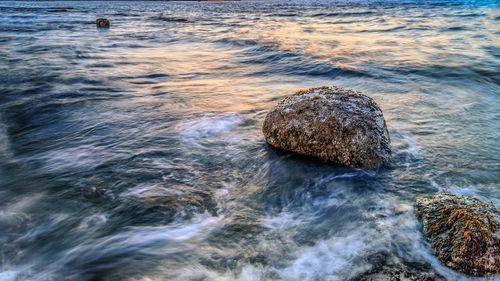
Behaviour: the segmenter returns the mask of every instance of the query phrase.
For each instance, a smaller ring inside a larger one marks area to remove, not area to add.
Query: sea
[[[499,1],[425,0],[388,1],[384,0],[274,1],[194,1],[190,2],[138,1],[0,1],[0,280],[127,280],[144,281],[167,280],[309,280],[313,281],[376,280],[472,280],[440,263],[423,234],[421,223],[415,218],[414,201],[417,196],[442,192],[472,196],[499,207],[500,201],[500,9]],[[280,99],[300,89],[331,85],[357,90],[373,98],[383,111],[391,138],[392,158],[389,166],[376,171],[345,168],[277,150],[267,145],[261,132],[264,116]],[[95,19],[103,17],[110,20],[110,29],[96,29]]]

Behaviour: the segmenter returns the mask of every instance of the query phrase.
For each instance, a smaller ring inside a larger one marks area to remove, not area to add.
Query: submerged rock
[[[417,198],[415,207],[417,218],[422,221],[424,233],[431,242],[437,257],[447,266],[463,273],[474,276],[490,276],[500,274],[500,250],[499,215],[495,207],[481,202],[471,197],[445,194],[439,194],[431,196],[424,196]]]
[[[103,18],[99,18],[96,20],[96,24],[97,28],[109,28],[110,26],[110,21],[107,19]]]
[[[371,268],[367,271],[350,279],[349,281],[442,281],[446,280],[442,276],[435,272],[429,264],[415,261],[414,262],[402,260],[393,256],[387,252],[374,253],[365,258],[370,263]]]
[[[351,167],[360,167],[370,169],[376,169],[388,164],[390,156],[390,140],[385,121],[381,110],[371,98],[355,91],[334,87],[321,87],[300,91],[281,100],[276,107],[269,112],[264,120],[263,131],[267,143],[275,147],[304,155],[316,157],[327,161]]]
[[[244,244],[252,242],[255,242],[255,238],[267,229],[260,223],[258,216],[250,209],[244,208],[237,211],[230,216],[223,227],[213,233],[213,238],[209,239],[213,242],[227,245],[233,243]]]

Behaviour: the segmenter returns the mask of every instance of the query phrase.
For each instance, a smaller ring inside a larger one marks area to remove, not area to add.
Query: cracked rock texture
[[[390,140],[385,121],[381,110],[371,98],[356,91],[334,87],[321,87],[302,90],[281,100],[266,116],[263,126],[263,132],[267,143],[274,147],[304,155],[316,157],[333,163],[350,167],[359,167],[367,169],[377,169],[389,163],[390,155]]]
[[[453,269],[472,276],[492,276],[500,274],[500,250],[499,215],[495,207],[468,196],[459,196],[447,194],[438,194],[434,195],[422,196],[416,199],[415,211],[418,219],[422,221],[424,233],[431,243],[437,258],[447,266]]]

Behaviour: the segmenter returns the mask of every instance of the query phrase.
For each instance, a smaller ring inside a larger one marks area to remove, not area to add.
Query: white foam
[[[371,264],[363,259],[371,254],[385,251],[393,247],[398,251],[401,257],[419,262],[426,260],[421,251],[423,247],[421,237],[411,203],[398,201],[391,197],[381,196],[373,201],[374,205],[371,210],[364,213],[366,220],[360,221],[346,222],[344,229],[351,229],[343,235],[334,236],[318,242],[313,247],[300,248],[292,254],[297,257],[290,265],[280,271],[281,278],[285,280],[347,280],[371,269]],[[301,211],[301,214],[285,213],[267,220],[266,225],[276,228],[286,226],[279,231],[288,232],[291,225],[288,221],[297,221],[297,215],[302,222],[310,218],[301,218],[305,215],[314,217],[314,213]],[[313,204],[316,208],[322,206],[333,206],[344,203],[333,196],[331,199],[316,200]]]
[[[443,193],[447,193],[462,196],[469,196],[474,197],[484,202],[490,202],[497,206],[500,205],[500,199],[498,191],[498,185],[493,184],[491,185],[472,185],[460,186],[456,185],[444,186],[440,185],[431,179],[430,183],[433,187],[437,189],[437,191]],[[483,192],[487,194],[493,194],[488,197],[481,195]]]
[[[357,222],[352,222],[351,226],[345,227],[353,229],[345,234],[331,237],[325,240],[318,241],[313,247],[299,248],[294,252],[296,259],[288,266],[279,270],[279,274],[283,280],[345,280],[367,270],[372,266],[368,263],[362,260],[369,252],[374,252],[385,247],[385,235],[378,230],[366,227]],[[328,198],[317,199],[310,203],[309,207],[305,207],[298,213],[283,212],[277,216],[264,220],[264,225],[270,228],[286,233],[292,228],[314,218],[317,210],[321,210],[345,204],[344,192],[339,191],[331,194]],[[323,181],[329,181],[340,176],[331,176],[323,179]]]
[[[45,168],[50,171],[62,171],[70,169],[89,169],[94,167],[106,161],[106,158],[102,155],[102,151],[99,150],[93,146],[88,145],[84,146],[67,148],[49,151],[38,156],[34,159],[45,162]]]
[[[281,271],[282,277],[286,280],[315,280],[319,279],[334,280],[343,280],[346,276],[350,276],[354,273],[366,270],[369,265],[356,264],[355,261],[361,257],[367,245],[361,232],[353,232],[345,237],[333,237],[327,240],[321,241],[311,247],[301,250],[298,257],[292,264]]]
[[[68,252],[68,256],[78,257],[82,255],[95,255],[104,254],[108,252],[121,251],[125,249],[132,251],[144,251],[152,254],[157,253],[161,253],[165,249],[157,245],[163,245],[167,246],[171,243],[180,242],[192,239],[199,235],[202,236],[207,234],[219,224],[219,219],[206,214],[201,214],[194,217],[191,221],[180,224],[175,224],[164,226],[150,226],[132,227],[127,231],[122,232],[115,235],[104,237],[99,240],[95,241],[91,244],[78,246]]]
[[[36,194],[23,197],[11,202],[4,208],[0,210],[0,224],[6,225],[17,225],[21,224],[30,220],[30,216],[28,214],[29,209],[31,208],[38,202],[42,199],[43,195],[44,194]]]
[[[127,244],[140,244],[166,240],[173,241],[184,241],[192,238],[203,232],[207,231],[207,229],[211,229],[217,224],[218,220],[216,217],[209,217],[205,215],[201,215],[196,217],[190,224],[175,228],[169,226],[149,227],[140,227],[134,228],[126,234],[127,238]]]
[[[244,281],[257,281],[262,280],[263,277],[262,270],[252,266],[247,266],[243,268],[241,273],[239,277],[239,280]]]
[[[346,195],[347,189],[337,188],[330,193],[328,197],[312,198],[307,190],[302,191],[305,193],[304,200],[311,201],[301,207],[300,211],[296,210],[293,212],[289,212],[286,208],[280,213],[274,216],[270,216],[264,219],[262,223],[269,228],[274,228],[272,229],[294,227],[304,223],[309,220],[314,219],[317,215],[321,215],[324,210],[336,206],[340,206],[350,201],[349,196]],[[340,179],[350,178],[361,175],[370,175],[370,173],[360,170],[359,171],[339,174],[332,174],[315,179],[314,185],[305,187],[307,189],[316,189],[316,187],[326,186],[330,183]]]
[[[19,280],[18,278],[19,272],[14,270],[8,270],[0,272],[0,281],[14,281]]]
[[[137,186],[126,192],[121,195],[122,196],[130,196],[140,198],[144,198],[160,196],[169,196],[173,195],[180,194],[182,192],[171,189],[166,188],[163,186],[159,184],[147,185],[149,184],[144,184]]]
[[[18,266],[11,266],[13,267],[3,265],[3,271],[0,271],[0,281],[31,281],[52,280],[56,280],[51,272],[51,269],[45,268],[44,270],[37,272],[32,271],[34,267],[33,263],[28,265]]]
[[[229,113],[231,114],[217,115],[208,115],[183,123],[177,125],[176,128],[179,131],[181,136],[185,138],[200,138],[221,135],[235,130],[239,124],[243,122],[239,115],[235,113]]]
[[[473,186],[466,186],[468,187],[463,187],[453,188],[449,189],[449,193],[455,194],[456,195],[475,196],[477,195],[477,188]]]
[[[301,222],[295,218],[297,217],[292,213],[288,212],[284,211],[286,212],[282,212],[276,216],[263,219],[262,222],[263,226],[267,227],[268,228],[274,229],[292,226],[297,224]]]
[[[0,117],[0,156],[8,157],[12,155],[10,148],[10,143],[7,131],[7,129],[4,123]]]
[[[96,229],[100,227],[106,223],[107,221],[107,214],[98,213],[84,218],[78,227],[80,229],[89,229],[93,228]]]
[[[431,178],[429,182],[431,186],[439,191],[442,191],[442,187],[434,180],[432,179]]]
[[[405,149],[405,151],[414,157],[419,157],[420,153],[420,148],[417,143],[409,132],[404,131],[400,131],[401,140]]]
[[[35,194],[31,194],[27,196],[24,196],[10,203],[7,208],[4,209],[11,211],[9,212],[26,212],[36,204],[40,201],[44,199],[45,195],[44,193],[39,193]]]
[[[420,158],[421,152],[421,148],[410,131],[399,129],[394,130],[396,131],[391,132],[391,137],[392,145],[398,153],[406,154],[406,164],[408,167],[410,159],[412,158],[416,159]],[[398,127],[398,122],[394,121],[392,123],[392,127]]]

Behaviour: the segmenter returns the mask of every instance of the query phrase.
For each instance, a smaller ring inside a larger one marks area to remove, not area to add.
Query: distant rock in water
[[[415,207],[417,218],[422,221],[424,233],[431,242],[438,259],[447,266],[463,273],[474,276],[491,276],[500,274],[500,242],[499,215],[495,207],[481,202],[471,197],[445,194],[439,194],[431,196],[424,196],[417,198]]]
[[[97,28],[109,28],[110,26],[110,21],[107,19],[103,18],[99,18],[96,20],[96,24]]]
[[[390,157],[390,140],[385,121],[381,110],[371,98],[358,92],[337,87],[320,87],[300,91],[283,99],[267,115],[264,121],[263,132],[267,143],[275,147],[304,155],[315,157],[338,164],[353,167],[360,167],[368,169],[376,169],[388,164]]]

